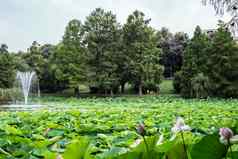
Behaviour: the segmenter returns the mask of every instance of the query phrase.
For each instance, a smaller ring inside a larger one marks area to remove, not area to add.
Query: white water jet
[[[23,94],[24,98],[24,102],[27,106],[28,102],[28,99],[29,95],[33,82],[33,80],[37,79],[36,74],[36,73],[32,71],[30,72],[19,72],[18,70],[16,78],[20,85],[22,94]],[[39,93],[39,91],[37,92]],[[39,94],[37,95],[39,96]]]

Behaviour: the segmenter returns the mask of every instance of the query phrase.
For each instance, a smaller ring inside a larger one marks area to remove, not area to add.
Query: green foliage
[[[194,37],[192,38],[185,51],[184,58],[184,63],[182,68],[181,75],[178,74],[175,82],[175,86],[177,86],[178,91],[181,91],[181,94],[186,97],[196,97],[196,96],[201,97],[205,97],[208,95],[204,90],[205,94],[201,94],[204,92],[199,92],[199,89],[203,87],[202,85],[197,83],[199,83],[199,73],[201,73],[207,70],[206,60],[209,55],[207,49],[210,44],[209,45],[209,40],[207,36],[206,35],[202,33],[201,29],[198,25],[194,33]],[[193,84],[197,84],[194,87]],[[194,93],[194,91],[196,92],[198,93]],[[180,83],[179,85],[177,84]]]
[[[57,80],[63,88],[73,88],[78,89],[79,85],[79,83],[83,83],[83,81],[85,81],[86,72],[85,67],[85,49],[82,43],[83,35],[83,27],[80,21],[76,20],[71,20],[68,24],[66,28],[62,43],[58,44],[52,58],[53,64],[52,69],[54,73]]]
[[[160,93],[161,95],[166,94],[173,94],[173,90],[174,92],[173,87],[173,80],[162,80],[161,84],[160,85]]]
[[[25,63],[22,64],[27,64],[28,67],[23,71],[35,70],[38,75],[40,79],[42,77],[40,76],[42,73],[45,61],[40,51],[40,44],[35,41],[34,41],[26,53],[22,54],[22,59],[24,59]]]
[[[171,139],[172,134],[170,132],[175,116],[184,116],[187,122],[193,129],[192,133],[184,133],[184,137],[189,156],[189,159],[210,158],[222,159],[226,153],[223,145],[219,143],[219,137],[217,132],[220,127],[231,127],[237,132],[238,130],[236,117],[238,110],[237,100],[213,99],[206,100],[190,99],[186,99],[168,96],[147,96],[143,97],[97,98],[87,98],[79,100],[75,98],[47,98],[48,105],[54,105],[55,111],[48,111],[42,110],[31,112],[0,112],[0,118],[1,122],[0,127],[0,158],[16,158],[20,159],[29,158],[45,158],[54,159],[61,156],[65,159],[72,159],[77,158],[90,159],[94,158],[103,159],[132,159],[136,158],[141,159],[153,158],[164,159],[165,156],[172,159],[176,158],[181,159],[185,154],[182,140],[179,133],[176,138]],[[144,121],[146,127],[147,135],[144,142],[142,137],[138,136],[135,131],[135,127],[139,121]],[[199,128],[204,131],[209,135],[200,134],[198,130]],[[159,142],[160,134],[164,134],[164,139]],[[134,146],[134,141],[140,139],[139,144]],[[232,146],[233,150],[237,152],[237,146]],[[147,151],[146,144],[149,146]]]
[[[192,91],[191,93],[193,97],[200,98],[205,98],[209,96],[210,94],[210,92],[209,92],[211,89],[211,85],[208,77],[203,74],[204,73],[199,73],[199,74],[192,78],[191,81],[191,88],[192,86],[191,91]]]
[[[86,58],[88,70],[88,81],[91,87],[95,87],[106,93],[109,89],[112,93],[113,88],[118,85],[118,76],[116,72],[118,66],[116,61],[119,53],[118,49],[118,44],[120,39],[119,28],[119,24],[117,23],[116,16],[110,11],[105,11],[101,8],[97,8],[87,17],[84,25],[85,37],[85,42],[88,50],[87,55],[87,60]]]
[[[238,57],[237,50],[238,48],[236,43],[233,39],[230,32],[229,32],[222,23],[218,30],[209,38],[202,33],[199,27],[196,28],[194,35],[186,50],[184,58],[184,62],[181,73],[177,74],[174,82],[174,86],[177,91],[181,93],[184,97],[188,97],[205,98],[210,96],[229,97],[237,97],[238,87],[238,74],[236,70],[238,69],[238,63],[237,65]]]
[[[142,89],[144,84],[149,82],[156,86],[160,83],[161,79],[162,72],[163,72],[159,63],[159,58],[161,50],[157,48],[156,41],[156,36],[155,32],[149,25],[150,20],[146,19],[144,13],[136,11],[128,17],[127,22],[123,27],[123,40],[127,53],[127,59],[131,80],[130,78],[130,82],[134,84],[138,89],[139,94],[142,95]]]
[[[163,27],[160,31],[157,32],[157,41],[158,45],[162,50],[160,63],[165,67],[164,74],[165,77],[168,78],[174,77],[175,73],[178,71],[180,71],[183,63],[183,55],[186,47],[188,43],[189,39],[188,35],[186,33],[180,32],[173,34],[169,31],[169,29]]]
[[[202,99],[186,99],[170,96],[146,96],[142,97],[97,98],[85,98],[80,100],[76,98],[46,97],[46,103],[43,96],[42,102],[46,105],[54,106],[55,111],[48,111],[42,110],[31,112],[0,112],[0,149],[0,158],[16,158],[20,159],[29,158],[50,158],[55,159],[57,155],[61,154],[64,158],[68,156],[69,158],[75,156],[95,158],[132,158],[146,157],[151,154],[155,158],[165,154],[172,158],[181,156],[177,154],[184,154],[180,134],[175,140],[170,140],[173,121],[176,116],[184,116],[187,122],[194,130],[194,134],[189,133],[184,135],[189,152],[196,157],[200,151],[208,154],[219,154],[223,151],[218,143],[218,136],[208,136],[200,134],[195,130],[199,128],[209,134],[217,134],[217,130],[221,127],[231,127],[236,132],[238,132],[238,126],[236,118],[238,110],[238,104],[237,100],[213,99],[206,100]],[[147,134],[146,139],[149,149],[149,153],[146,151],[143,139],[136,134],[135,127],[140,120],[145,122]],[[164,134],[164,141],[157,145],[160,134]],[[136,139],[142,139],[138,146],[131,147]],[[236,146],[232,147],[236,152]]]
[[[192,147],[191,154],[191,158],[194,159],[223,159],[221,158],[225,157],[227,150],[226,151],[226,146],[220,143],[218,137],[215,135],[210,135],[203,137],[199,142]]]
[[[20,98],[21,97],[20,93],[21,94],[17,89],[1,89],[0,87],[0,104],[8,104],[6,103],[11,102],[15,99],[16,100]]]
[[[7,49],[8,49],[7,45],[3,44],[2,44],[0,48],[0,88],[11,88],[13,84],[15,77],[15,65],[13,55],[9,53]]]
[[[85,137],[86,138],[80,138],[82,139],[72,141],[70,145],[68,145],[66,150],[63,155],[63,158],[66,159],[90,159],[92,158],[90,152],[92,147],[90,147],[90,141],[89,139]]]
[[[211,46],[208,50],[210,52],[207,64],[209,69],[212,70],[207,72],[209,78],[210,78],[212,86],[212,91],[213,95],[217,96],[226,97],[237,97],[238,95],[238,62],[237,64],[238,58],[238,47],[236,43],[231,35],[221,23],[220,27],[214,36]]]
[[[175,93],[181,93],[182,87],[182,77],[183,79],[182,75],[182,71],[180,71],[176,73],[175,74],[173,82],[173,86]]]

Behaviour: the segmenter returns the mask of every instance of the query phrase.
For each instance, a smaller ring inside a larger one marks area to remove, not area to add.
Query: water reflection
[[[42,109],[47,107],[40,105],[39,105],[0,105],[0,111],[32,111]]]

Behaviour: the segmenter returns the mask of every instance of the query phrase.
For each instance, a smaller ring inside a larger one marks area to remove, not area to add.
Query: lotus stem
[[[230,142],[230,139],[228,139],[228,151],[230,147],[231,158],[233,159],[233,153],[232,146]]]
[[[181,130],[181,135],[183,143],[184,150],[186,158],[185,156],[185,158],[188,159],[187,149],[186,146],[183,133]]]
[[[144,136],[142,136],[145,144],[146,146],[147,155],[149,156],[149,149],[148,145]]]

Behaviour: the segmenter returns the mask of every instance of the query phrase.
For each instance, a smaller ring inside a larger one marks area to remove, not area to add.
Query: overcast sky
[[[128,15],[137,9],[143,11],[148,18],[152,18],[151,25],[157,29],[159,29],[164,26],[169,28],[173,32],[183,31],[188,33],[191,35],[196,25],[200,25],[204,29],[210,29],[216,27],[218,19],[222,18],[215,15],[215,13],[211,7],[202,5],[200,0],[2,0],[0,7],[0,43],[5,43],[9,46],[9,50],[12,51],[24,50],[31,45],[32,41],[36,40],[41,44],[47,43],[56,44],[61,40],[65,27],[70,20],[76,18],[84,22],[85,17],[94,9],[98,7],[101,7],[107,10],[112,10],[117,16],[118,21],[123,24],[125,22]]]

